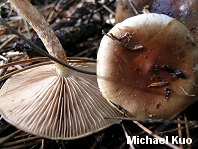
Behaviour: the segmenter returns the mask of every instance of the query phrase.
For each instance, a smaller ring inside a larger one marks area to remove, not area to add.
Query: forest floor
[[[0,148],[5,149],[17,148],[40,149],[118,149],[127,149],[131,147],[127,143],[125,132],[127,132],[129,136],[139,136],[139,138],[144,138],[149,135],[152,138],[157,137],[147,133],[149,130],[155,132],[155,134],[163,138],[167,136],[171,138],[171,136],[177,136],[181,138],[186,138],[190,137],[192,140],[192,144],[176,144],[177,147],[183,148],[194,149],[198,148],[198,104],[197,101],[181,112],[174,118],[177,120],[182,120],[188,122],[187,124],[171,123],[157,123],[143,124],[130,120],[123,120],[122,124],[116,124],[98,133],[82,138],[68,141],[47,139],[24,132],[7,123],[1,116],[0,123]],[[116,4],[115,0],[110,1],[106,0],[103,4],[101,1],[94,3],[89,3],[85,1],[75,0],[66,1],[56,0],[34,0],[32,3],[47,20],[56,34],[66,52],[68,57],[86,57],[96,59],[99,45],[102,38],[102,30],[107,33],[113,26]],[[31,47],[27,45],[27,43],[11,33],[7,28],[2,25],[0,27],[0,61],[2,66],[5,62],[15,62],[21,60],[25,60],[42,56]],[[32,28],[20,16],[12,7],[9,3],[1,3],[0,12],[1,16],[7,23],[13,27],[20,33],[31,39],[37,45],[45,50],[45,47]],[[172,148],[165,144],[152,144],[148,145],[140,144],[138,145],[133,145],[133,147],[137,149],[141,148],[150,149],[159,149]],[[6,69],[2,69],[0,76],[16,70],[20,67],[25,67],[33,63],[23,64],[12,66]],[[0,87],[5,83],[6,79],[0,81]],[[190,121],[197,121],[195,123],[190,124]]]

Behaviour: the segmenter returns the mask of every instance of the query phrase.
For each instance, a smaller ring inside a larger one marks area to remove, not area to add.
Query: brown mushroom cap
[[[104,36],[100,44],[97,59],[97,71],[99,87],[104,97],[113,103],[123,108],[128,116],[133,117],[146,118],[150,117],[167,119],[178,112],[196,99],[198,94],[197,90],[198,76],[197,68],[198,60],[198,54],[197,47],[188,29],[182,24],[173,18],[160,14],[148,13],[129,18],[113,27],[108,34]]]
[[[27,132],[37,135],[52,139],[70,140],[80,138],[92,134],[119,122],[114,120],[104,119],[105,116],[121,116],[120,113],[109,105],[105,98],[103,98],[97,86],[96,76],[85,74],[70,70],[70,74],[66,77],[57,76],[54,64],[50,64],[33,68],[17,74],[8,79],[1,89],[0,92],[0,112],[4,119],[16,127]],[[96,63],[70,63],[74,66],[92,72],[96,70]]]

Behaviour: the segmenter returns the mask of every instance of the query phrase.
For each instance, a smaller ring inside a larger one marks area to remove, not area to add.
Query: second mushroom
[[[117,105],[122,108],[127,116],[143,118],[161,118],[168,119],[195,100],[198,94],[197,89],[198,91],[198,51],[196,43],[189,31],[184,25],[175,19],[162,14],[148,13],[129,18],[122,22],[117,24],[107,33],[105,35],[101,41],[97,58],[97,71],[99,87],[103,95],[113,106]]]

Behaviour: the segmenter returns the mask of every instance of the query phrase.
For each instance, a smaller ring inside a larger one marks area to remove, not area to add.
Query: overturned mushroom
[[[6,121],[20,129],[30,133],[52,139],[70,140],[75,139],[89,135],[99,131],[113,124],[119,123],[119,121],[104,119],[105,116],[118,116],[121,114],[113,108],[109,106],[108,102],[102,96],[98,89],[97,84],[96,76],[80,73],[69,69],[57,63],[36,67],[16,74],[9,78],[0,90],[0,113]],[[44,43],[50,54],[67,63],[67,59],[63,49],[53,32],[44,19],[32,5],[26,0],[21,1],[13,0],[9,0],[12,4],[33,27],[37,32]],[[96,63],[86,62],[80,62],[82,61],[69,64],[89,71],[95,71],[96,67]]]
[[[98,131],[116,123],[116,121],[106,120],[102,117],[109,115],[114,116],[119,115],[118,112],[111,108],[106,100],[102,96],[97,87],[96,76],[75,72],[77,71],[70,70],[70,74],[66,77],[61,77],[57,76],[56,71],[53,64],[36,67],[17,74],[8,79],[0,91],[0,108],[3,118],[16,127],[27,132],[53,139],[73,139],[83,137]],[[74,66],[82,68],[91,71],[96,71],[95,63],[88,63],[83,62],[79,63],[70,63]]]
[[[97,71],[99,87],[103,95],[113,106],[117,105],[125,110],[125,114],[131,117],[147,118],[147,117],[168,119],[195,100],[198,94],[197,90],[198,76],[197,68],[198,60],[198,53],[196,44],[192,36],[187,28],[177,20],[162,14],[148,13],[129,18],[113,27],[103,38],[100,44],[97,59]]]

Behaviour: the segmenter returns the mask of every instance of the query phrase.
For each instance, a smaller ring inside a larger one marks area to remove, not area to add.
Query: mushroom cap
[[[14,75],[6,81],[0,91],[0,112],[5,120],[16,127],[24,131],[37,135],[52,139],[66,140],[77,139],[92,134],[119,122],[120,121],[114,120],[104,119],[105,116],[122,116],[119,112],[110,106],[106,100],[101,94],[98,88],[96,76],[81,73],[71,70],[69,75],[66,77],[57,76],[54,64],[50,64],[33,68]],[[96,63],[77,63],[70,63],[74,66],[92,72],[96,71]]]
[[[97,57],[97,78],[99,87],[104,97],[108,100],[124,109],[127,116],[141,118],[162,118],[167,119],[171,117],[196,99],[197,95],[198,71],[198,51],[192,36],[187,28],[177,20],[162,14],[149,13],[132,17],[122,22],[115,25],[108,33],[109,36],[105,35],[101,41]]]

